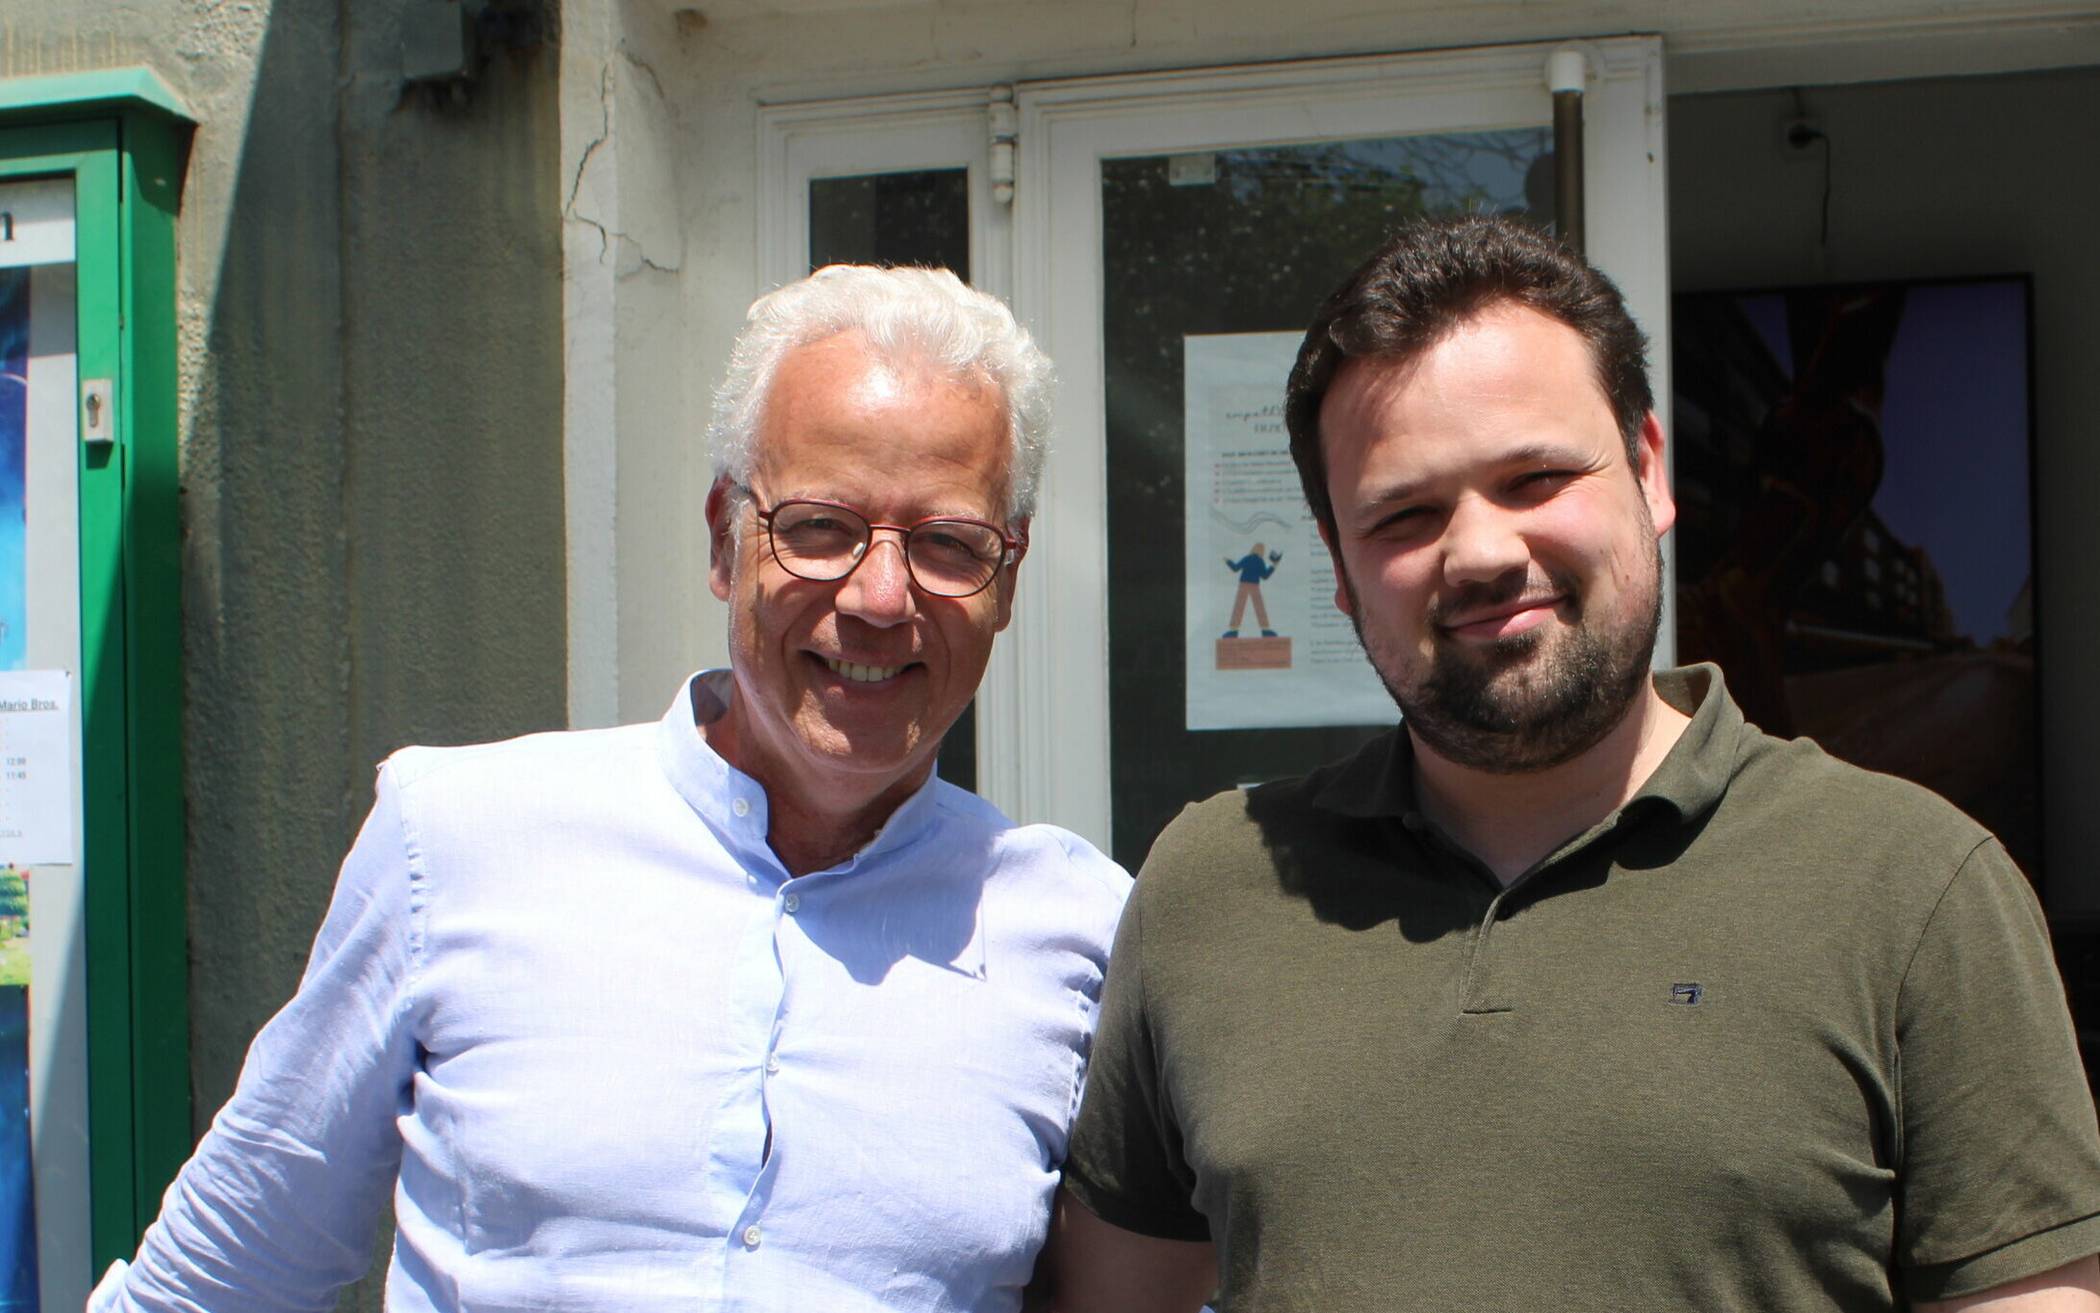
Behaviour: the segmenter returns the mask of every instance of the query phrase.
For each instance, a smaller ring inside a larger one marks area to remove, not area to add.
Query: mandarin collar
[[[769,805],[763,785],[719,756],[699,729],[725,712],[732,689],[733,672],[725,667],[700,671],[684,682],[659,723],[658,752],[660,766],[678,794],[747,868],[781,881],[790,878],[767,841]],[[927,780],[892,812],[876,834],[844,862],[800,878],[848,874],[867,862],[902,849],[926,835],[936,819],[938,776],[929,770]]]

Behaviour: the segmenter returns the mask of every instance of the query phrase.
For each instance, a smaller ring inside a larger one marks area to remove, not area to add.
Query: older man
[[[1930,794],[1748,726],[1712,666],[1650,674],[1663,587],[1658,542],[1675,515],[1638,332],[1611,284],[1547,238],[1511,223],[1477,219],[1415,227],[1376,254],[1325,304],[1304,342],[1286,404],[1294,456],[1339,580],[1337,600],[1403,714],[1401,729],[1311,776],[1217,797],[1186,812],[1156,843],[1124,918],[1054,1240],[1060,1311],[1192,1310],[1219,1286],[1223,1310],[1738,1310],[2099,1310],[2100,1137],[2037,907],[2026,882],[1991,835]]]
[[[933,777],[935,748],[976,689],[995,635],[1009,619],[1047,426],[1047,363],[1004,308],[941,272],[831,267],[754,305],[717,400],[710,584],[730,606],[731,666],[685,682],[659,723],[458,749],[409,749],[388,760],[298,993],[256,1040],[236,1093],[172,1189],[134,1264],[104,1282],[95,1309],[318,1309],[364,1268],[379,1206],[391,1190],[397,1226],[386,1295],[390,1310],[994,1310],[1016,1308],[1043,1235],[1126,875],[1078,838],[1050,827],[1015,827],[988,804]]]

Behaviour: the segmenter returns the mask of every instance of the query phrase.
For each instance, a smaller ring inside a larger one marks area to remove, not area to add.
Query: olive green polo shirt
[[[2100,1138],[2039,909],[2026,881],[1987,832],[1925,789],[1838,763],[1807,741],[1777,741],[1746,725],[1711,666],[1658,675],[1658,690],[1693,719],[1663,764],[1628,804],[1506,888],[1414,809],[1410,741],[1399,732],[1312,776],[1218,796],[1188,809],[1157,841],[1123,916],[1064,1182],[1096,1215],[1138,1233],[1217,1241],[1224,1310],[1879,1310],[1986,1289],[2100,1250]]]

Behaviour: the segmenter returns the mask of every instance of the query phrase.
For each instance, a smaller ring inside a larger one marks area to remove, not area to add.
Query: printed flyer
[[[1186,728],[1193,730],[1392,724],[1398,713],[1361,651],[1350,621],[1334,604],[1336,579],[1291,461],[1283,418],[1284,386],[1302,335],[1295,332],[1189,336],[1185,338],[1185,592]]]

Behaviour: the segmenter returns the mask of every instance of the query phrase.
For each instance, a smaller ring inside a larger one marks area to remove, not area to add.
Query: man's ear
[[[1676,520],[1676,509],[1667,465],[1664,434],[1657,414],[1651,410],[1645,418],[1637,438],[1638,465],[1635,473],[1658,538],[1670,530]]]
[[[1001,576],[993,585],[997,597],[994,632],[1002,632],[1010,623],[1018,579],[1018,569],[1028,550],[1030,520],[1023,519],[1009,527],[1009,531],[1020,543],[1012,563],[1001,568]]]
[[[709,529],[710,545],[709,577],[711,590],[718,599],[727,601],[730,595],[735,561],[735,545],[733,540],[734,516],[736,509],[733,483],[726,476],[717,479],[711,487],[705,501],[705,518]]]
[[[1353,599],[1350,595],[1343,561],[1336,545],[1335,532],[1329,525],[1316,519],[1316,525],[1321,540],[1328,552],[1333,567],[1336,583],[1334,602],[1339,611],[1353,619],[1355,615]]]

